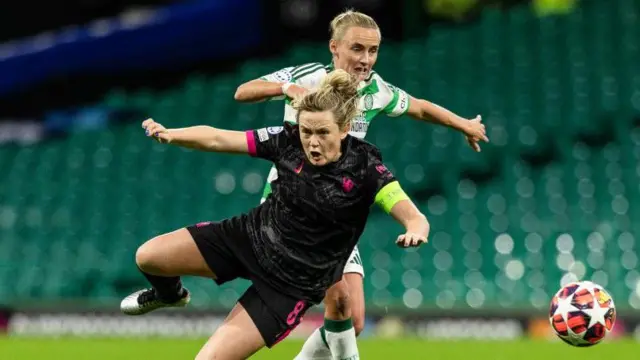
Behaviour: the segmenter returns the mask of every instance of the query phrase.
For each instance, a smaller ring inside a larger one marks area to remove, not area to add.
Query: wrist
[[[281,90],[283,95],[288,96],[287,93],[287,92],[291,85],[293,85],[292,83],[286,82],[288,83],[283,83],[281,86]]]

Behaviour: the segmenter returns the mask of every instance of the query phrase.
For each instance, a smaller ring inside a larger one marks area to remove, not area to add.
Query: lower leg
[[[229,314],[223,323],[200,350],[195,359],[198,360],[243,360],[248,358],[265,346],[264,340],[252,319],[242,305],[238,303]]]
[[[331,351],[332,359],[339,360],[352,360],[359,359],[359,354],[356,341],[355,329],[353,328],[352,315],[348,285],[344,279],[328,290],[325,299],[325,310],[324,333],[326,341]]]
[[[365,305],[363,283],[363,277],[360,273],[354,272],[344,274],[344,279],[348,285],[348,303],[351,310],[351,318],[356,337],[363,331],[365,322]],[[307,339],[300,352],[294,360],[332,360],[331,352],[327,343],[325,327],[323,326],[314,331]],[[341,306],[338,306],[339,299],[330,289],[325,299],[325,304],[329,304],[333,303],[334,310],[331,309],[332,305],[326,305],[331,314],[328,314],[329,319],[335,319],[335,311]]]
[[[215,274],[208,267],[189,231],[183,228],[154,238],[140,246],[136,253],[136,263],[139,269],[152,286],[153,292],[143,290],[132,294],[123,300],[121,308],[126,314],[135,315],[140,315],[168,305],[183,306],[189,301],[188,291],[183,288],[179,275],[191,275],[215,278]]]

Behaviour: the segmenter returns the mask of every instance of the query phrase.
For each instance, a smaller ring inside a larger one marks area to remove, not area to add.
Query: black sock
[[[140,270],[142,273],[152,286],[157,295],[160,300],[166,303],[172,303],[180,299],[184,294],[184,290],[181,282],[180,277],[167,277],[152,275]]]

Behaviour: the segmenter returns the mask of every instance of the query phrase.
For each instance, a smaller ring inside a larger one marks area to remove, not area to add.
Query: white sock
[[[353,327],[351,318],[341,321],[330,320],[325,318],[324,324],[326,341],[329,346],[333,360],[359,360],[359,354],[356,339],[355,329]]]
[[[304,344],[300,352],[293,360],[332,360],[331,353],[328,346],[323,338],[321,332],[325,330],[322,328],[318,328],[310,335]]]

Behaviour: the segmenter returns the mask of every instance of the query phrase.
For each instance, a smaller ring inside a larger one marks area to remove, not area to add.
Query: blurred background
[[[367,139],[380,147],[390,168],[432,223],[430,245],[414,252],[397,249],[393,241],[402,229],[388,216],[375,208],[359,245],[366,272],[367,327],[362,337],[409,335],[431,339],[447,337],[514,339],[526,336],[547,338],[551,334],[546,314],[550,298],[564,282],[589,279],[607,288],[620,311],[615,334],[640,337],[637,315],[640,308],[640,278],[637,241],[640,192],[640,2],[633,0],[339,0],[191,0],[68,0],[63,3],[10,2],[0,12],[0,332],[11,335],[142,336],[190,337],[209,336],[248,285],[245,281],[218,287],[208,280],[185,279],[193,294],[190,309],[164,312],[140,320],[118,316],[120,298],[147,284],[134,265],[135,248],[150,237],[199,221],[220,219],[246,211],[258,204],[270,163],[245,157],[199,153],[158,144],[144,137],[139,123],[149,116],[173,128],[201,124],[241,130],[282,123],[283,103],[239,104],[232,99],[237,85],[287,66],[331,60],[327,48],[329,20],[348,6],[372,15],[382,28],[383,42],[375,70],[388,81],[417,97],[425,98],[470,118],[482,113],[491,141],[476,155],[454,131],[408,119],[378,118],[371,125]],[[310,314],[292,337],[304,338],[323,320],[320,309]]]

